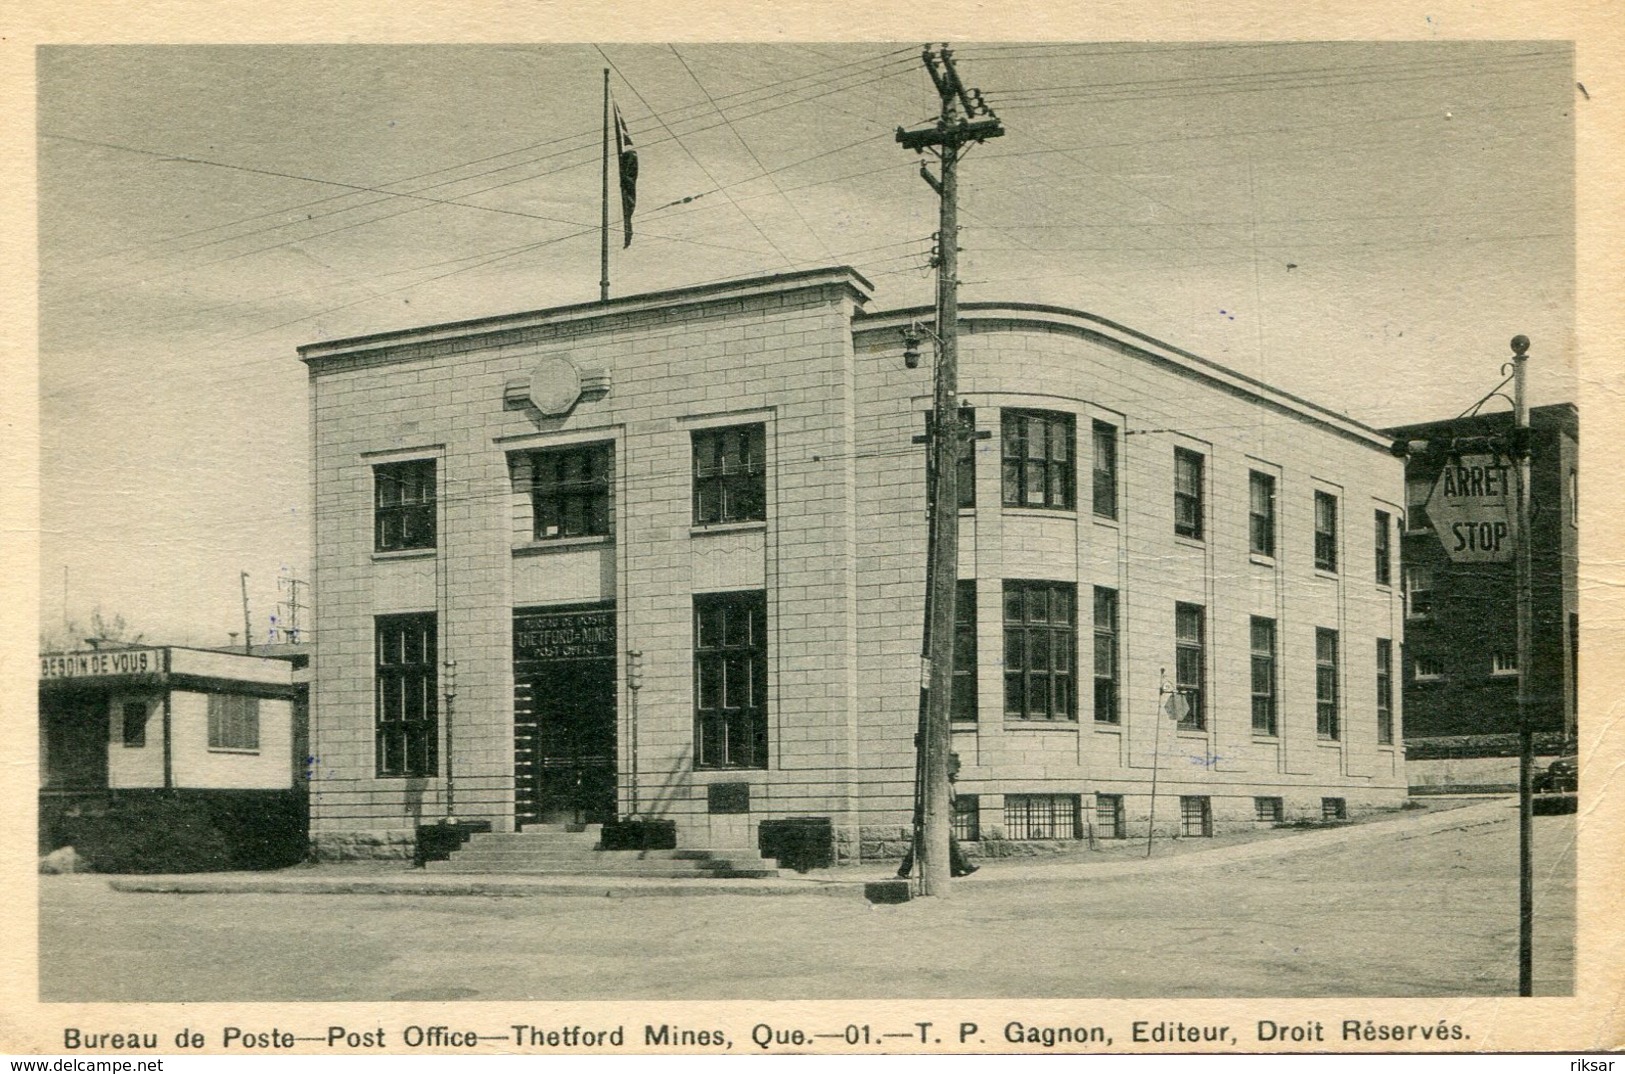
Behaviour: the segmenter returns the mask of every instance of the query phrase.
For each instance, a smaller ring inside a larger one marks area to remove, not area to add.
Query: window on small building
[[[976,841],[980,839],[979,800],[977,795],[958,794],[953,798],[952,832],[953,838],[961,842]]]
[[[695,635],[695,712],[696,768],[765,768],[767,764],[767,667],[766,604],[764,591],[700,594],[694,597]]]
[[[976,584],[974,580],[960,580],[956,586],[955,608],[953,693],[951,703],[951,718],[956,721],[975,722],[978,717],[977,638],[977,613]]]
[[[539,541],[576,537],[610,535],[611,529],[613,443],[603,442],[530,452],[524,458],[530,469],[534,517],[534,538]]]
[[[1391,745],[1394,741],[1392,657],[1392,643],[1390,639],[1378,638],[1376,642],[1377,733],[1378,744]]]
[[[374,466],[375,508],[375,551],[382,552],[434,548],[436,544],[436,462],[433,458],[396,462]]]
[[[1444,675],[1443,666],[1436,657],[1417,654],[1412,656],[1413,676],[1416,681],[1431,681],[1443,679]]]
[[[754,424],[695,430],[692,434],[694,522],[699,525],[766,520],[765,424]]]
[[[1204,504],[1203,500],[1204,478],[1204,457],[1198,453],[1181,448],[1175,448],[1174,530],[1177,535],[1197,540],[1203,539]]]
[[[259,699],[238,694],[209,694],[207,707],[208,749],[215,750],[252,752],[259,749],[260,727]]]
[[[1080,838],[1080,796],[1073,794],[1011,794],[1005,796],[1005,836],[1012,840],[1059,840]]]
[[[121,704],[122,728],[122,745],[126,748],[141,748],[145,746],[149,707],[146,701],[126,701]]]
[[[1333,572],[1337,571],[1337,498],[1328,492],[1316,491],[1314,495],[1314,516],[1315,528],[1314,543],[1315,565],[1318,570]]]
[[[1181,832],[1184,836],[1199,837],[1211,837],[1213,833],[1210,797],[1205,795],[1180,797],[1181,817]]]
[[[1392,522],[1389,512],[1379,510],[1374,512],[1374,575],[1376,583],[1383,586],[1391,586],[1392,574]]]
[[[1323,820],[1343,820],[1347,818],[1346,799],[1339,797],[1323,797],[1321,800]]]
[[[1517,654],[1515,650],[1501,650],[1491,654],[1491,674],[1498,676],[1515,676],[1518,672]]]
[[[1124,818],[1123,796],[1119,794],[1096,794],[1095,799],[1095,831],[1097,839],[1126,839],[1126,828]]]
[[[1284,810],[1283,799],[1279,797],[1254,797],[1255,820],[1262,823],[1281,823],[1284,819]]]
[[[1176,650],[1175,657],[1175,688],[1185,699],[1188,711],[1179,722],[1180,729],[1201,730],[1206,729],[1205,712],[1205,609],[1198,605],[1177,603],[1175,621]]]
[[[1340,737],[1339,687],[1338,676],[1338,631],[1317,627],[1316,634],[1316,694],[1317,734],[1320,738],[1336,740]]]
[[[1405,601],[1407,618],[1416,619],[1431,618],[1433,610],[1433,572],[1431,567],[1420,565],[1412,565],[1405,568]]]
[[[1010,719],[1065,721],[1076,719],[1074,664],[1076,648],[1075,602],[1076,587],[1071,583],[1007,580],[1004,584],[1005,714]]]
[[[1426,505],[1432,491],[1433,479],[1421,476],[1406,476],[1406,526],[1409,531],[1423,531],[1431,528],[1431,523],[1426,510]]]
[[[1095,586],[1094,594],[1094,718],[1096,722],[1116,724],[1120,721],[1119,696],[1118,637],[1118,609],[1117,590]]]
[[[1276,623],[1272,618],[1250,617],[1250,630],[1252,713],[1252,730],[1255,735],[1274,736],[1278,733],[1276,690]]]
[[[1042,411],[1005,410],[1002,414],[1002,500],[1003,506],[1075,510],[1075,469],[1073,448],[1074,418],[1071,414]]]
[[[1273,475],[1257,471],[1249,471],[1249,551],[1255,554],[1273,557],[1275,553],[1275,479]]]
[[[1117,456],[1117,427],[1104,422],[1093,421],[1093,513],[1097,516],[1110,519],[1117,519],[1117,491],[1118,479]]]
[[[376,731],[375,735],[376,771],[379,776],[425,777],[438,774],[437,681],[437,625],[434,613],[378,616],[375,621],[376,647]]]

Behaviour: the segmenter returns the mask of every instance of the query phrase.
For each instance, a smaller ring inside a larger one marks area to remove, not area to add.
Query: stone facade
[[[864,314],[869,285],[850,270],[823,270],[308,346],[314,451],[316,635],[321,657],[314,689],[312,835],[320,853],[393,852],[418,824],[454,814],[514,830],[535,771],[523,715],[536,701],[516,671],[515,610],[612,609],[613,710],[613,814],[675,819],[681,846],[753,846],[762,819],[829,818],[840,860],[897,853],[911,813],[925,551],[922,433],[931,389],[928,369],[905,369],[901,329],[927,311]],[[1397,804],[1405,789],[1401,756],[1378,736],[1376,639],[1401,646],[1399,587],[1373,577],[1372,512],[1401,517],[1402,466],[1373,431],[1138,334],[1073,311],[1003,305],[962,307],[961,403],[975,408],[975,506],[961,511],[961,579],[975,590],[975,719],[956,722],[960,795],[987,834],[1037,836],[1057,822],[1082,835],[1098,820],[1096,794],[1121,795],[1122,835],[1145,834],[1153,769],[1158,773],[1157,828],[1181,823],[1181,798],[1204,798],[1208,825],[1255,824],[1259,797],[1281,799],[1282,817],[1320,816],[1327,797],[1352,810]],[[696,727],[696,611],[711,594],[761,593],[766,639],[758,698],[766,730],[744,767],[706,766]],[[455,660],[455,697],[439,696],[434,764],[407,775],[380,775],[378,616],[432,615],[443,696],[447,660]],[[1006,711],[1006,583],[1042,585],[1071,601],[1075,623],[1050,632],[1069,685],[1040,720]],[[539,537],[527,453],[588,444],[611,444],[607,533]],[[765,519],[697,522],[694,455],[707,430],[747,425],[763,428]],[[1075,433],[1054,468],[1071,485],[1066,503],[1004,507],[1003,414],[1045,415]],[[435,534],[431,548],[379,551],[375,500],[379,466],[433,459]],[[1180,729],[1159,712],[1176,672],[1175,605],[1200,610],[1204,726]],[[1093,677],[1094,588],[1117,593],[1117,714],[1096,720]],[[1274,734],[1253,734],[1250,616],[1274,621]],[[1198,537],[1175,534],[1175,449],[1201,460]],[[1249,472],[1274,478],[1272,555],[1249,552]],[[1316,567],[1315,491],[1337,499],[1333,569]],[[1095,512],[1096,426],[1111,429],[1113,516]],[[1332,734],[1316,691],[1334,676]],[[1398,738],[1401,712],[1395,686],[1389,737]],[[1329,665],[1316,632],[1336,632]]]

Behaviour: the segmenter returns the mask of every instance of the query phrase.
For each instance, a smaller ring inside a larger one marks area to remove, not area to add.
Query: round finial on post
[[[1530,341],[1527,336],[1521,334],[1516,336],[1510,341],[1510,345],[1515,355],[1522,357],[1528,350],[1530,345]]]

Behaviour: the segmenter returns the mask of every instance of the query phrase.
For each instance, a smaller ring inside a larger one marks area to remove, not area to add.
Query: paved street
[[[99,876],[41,877],[41,997],[48,1001],[471,999],[491,1000],[956,997],[1507,995],[1516,993],[1516,808],[1506,799],[1411,823],[1295,835],[1247,846],[1177,854],[1142,866],[1128,847],[1101,856],[1105,865],[1048,866],[990,861],[976,877],[956,885],[953,898],[873,907],[857,896],[806,895],[607,898],[270,894],[192,895],[117,893]],[[1573,989],[1574,816],[1536,817],[1537,993],[1563,995]]]

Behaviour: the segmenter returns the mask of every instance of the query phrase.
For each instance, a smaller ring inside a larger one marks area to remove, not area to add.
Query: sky
[[[936,200],[894,130],[930,122],[938,103],[916,42],[864,44],[329,46],[48,46],[37,53],[41,631],[116,613],[150,641],[220,645],[243,626],[241,572],[246,572],[253,631],[264,640],[291,575],[308,581],[311,535],[306,371],[294,352],[306,343],[596,299],[603,69],[641,159],[633,244],[612,243],[612,296],[832,265],[852,265],[876,284],[871,310],[930,304]],[[1457,415],[1498,385],[1514,334],[1531,337],[1530,402],[1575,401],[1574,52],[1558,41],[956,44],[957,68],[1005,124],[1006,136],[971,149],[961,167],[961,300],[1053,303],[1104,317],[1379,427]]]

